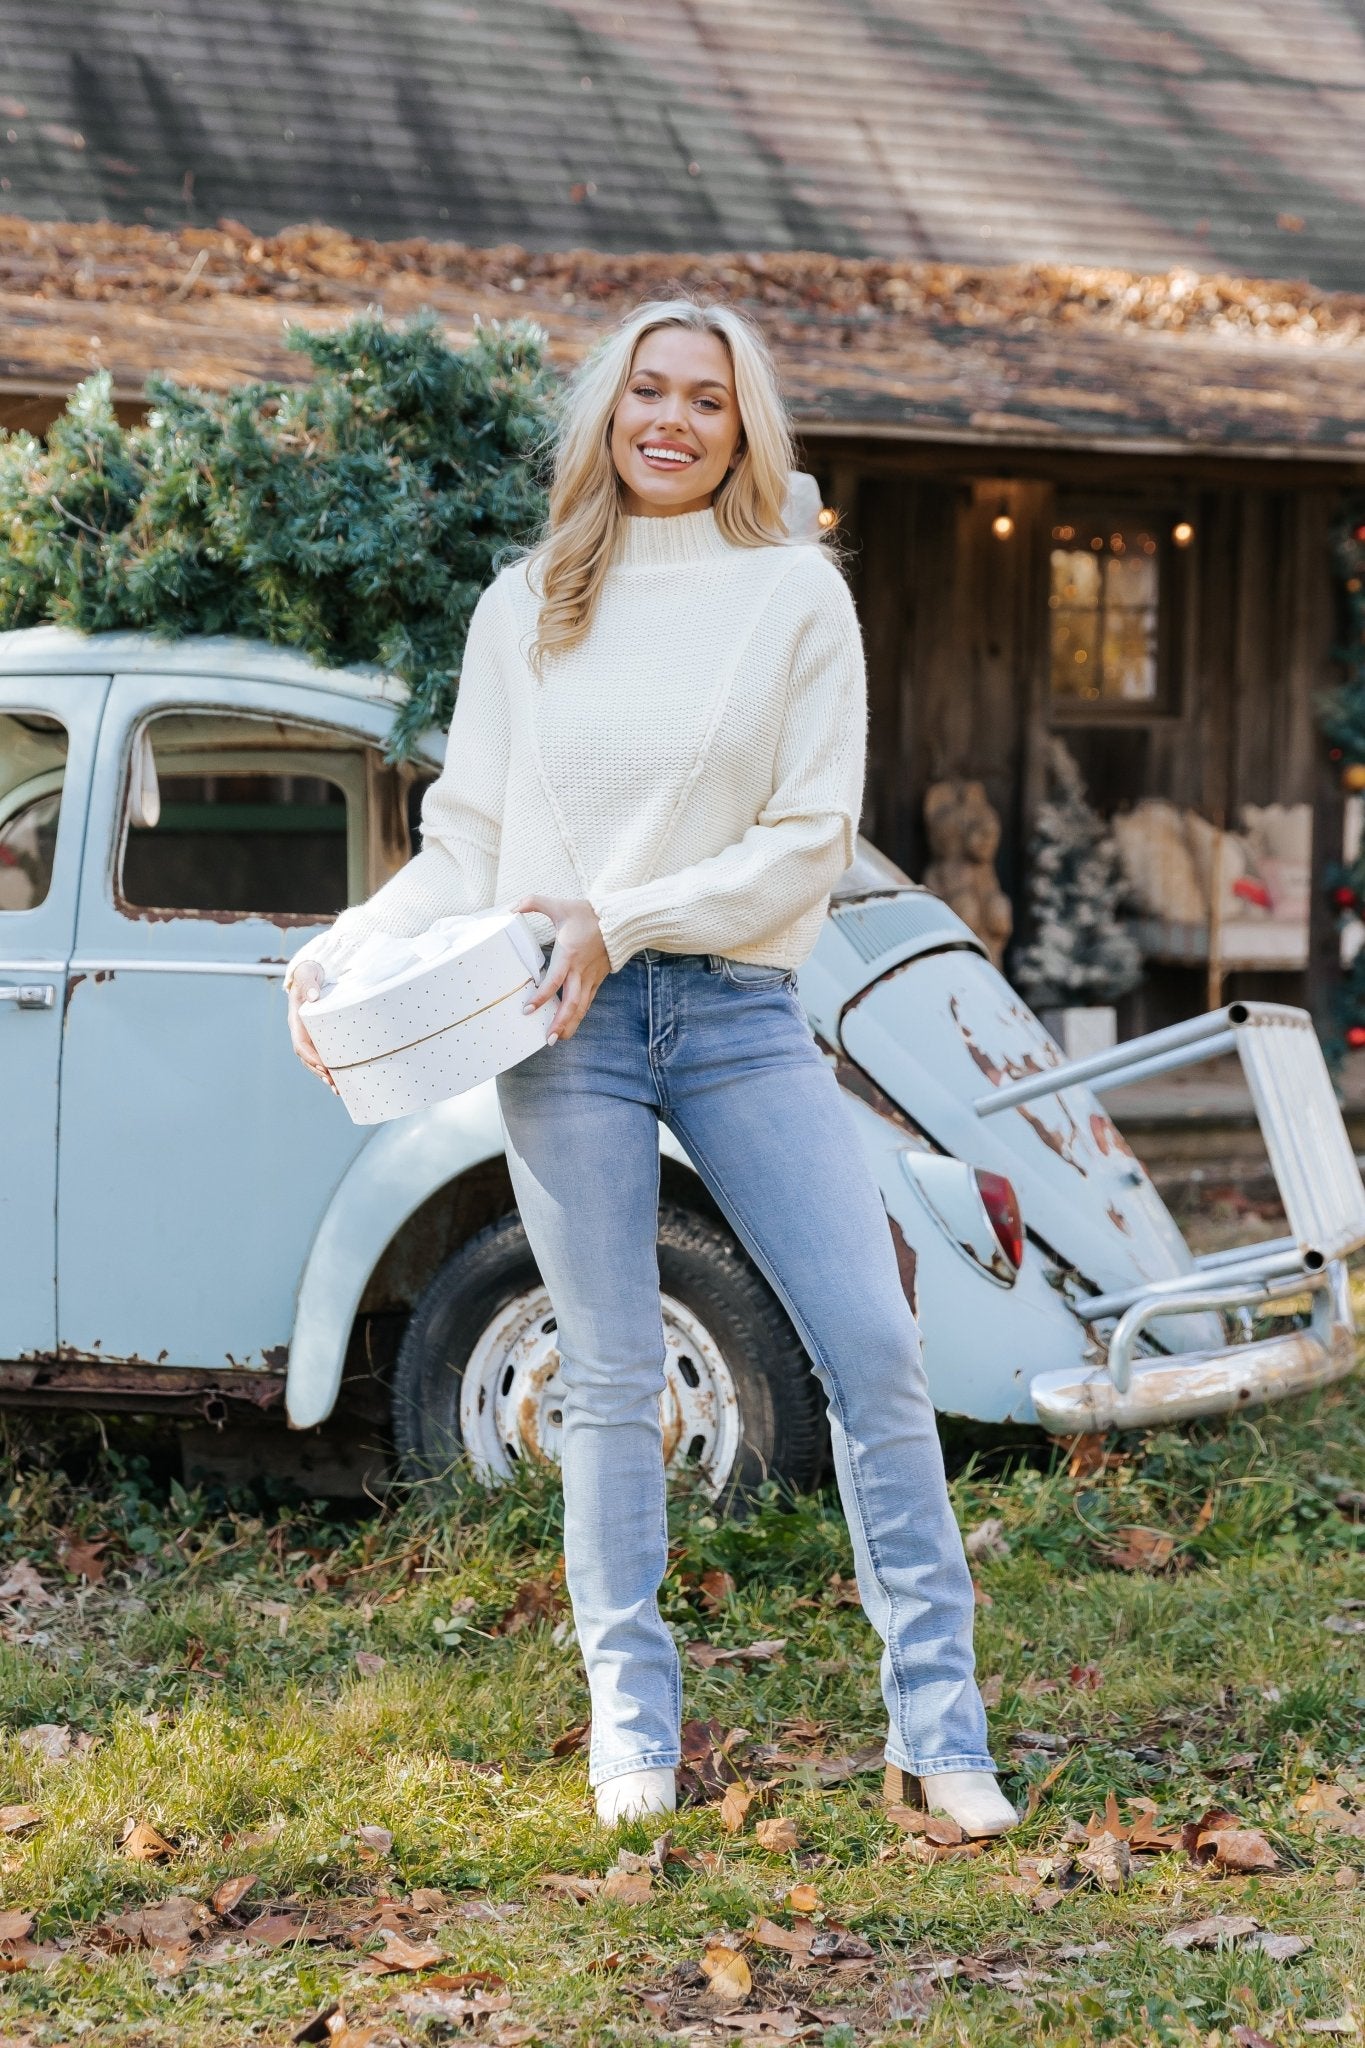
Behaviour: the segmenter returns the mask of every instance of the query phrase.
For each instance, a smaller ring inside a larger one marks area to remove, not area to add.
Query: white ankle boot
[[[1017,1810],[1004,1796],[993,1773],[981,1771],[935,1773],[917,1780],[923,1802],[929,1813],[945,1816],[955,1822],[967,1837],[995,1836],[1013,1828],[1018,1822]]]
[[[602,1826],[614,1826],[628,1820],[655,1813],[672,1813],[676,1805],[676,1775],[673,1767],[641,1770],[622,1774],[607,1781],[596,1789],[595,1796],[598,1821]]]

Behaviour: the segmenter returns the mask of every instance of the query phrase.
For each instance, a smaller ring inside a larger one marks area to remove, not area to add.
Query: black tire
[[[769,1477],[803,1490],[820,1482],[829,1449],[823,1401],[802,1345],[777,1298],[724,1225],[677,1205],[664,1203],[660,1211],[659,1252],[661,1287],[702,1323],[718,1347],[734,1383],[739,1411],[739,1445],[721,1494],[741,1497]],[[394,1434],[403,1477],[429,1481],[448,1472],[463,1454],[459,1404],[464,1371],[482,1333],[501,1310],[542,1283],[520,1217],[512,1212],[475,1234],[442,1264],[415,1305],[397,1356],[393,1385]]]

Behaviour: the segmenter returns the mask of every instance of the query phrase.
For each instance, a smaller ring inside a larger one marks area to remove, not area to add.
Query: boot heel
[[[883,1799],[887,1805],[898,1804],[920,1810],[926,1809],[926,1802],[921,1781],[919,1777],[892,1764],[886,1764],[883,1783]]]

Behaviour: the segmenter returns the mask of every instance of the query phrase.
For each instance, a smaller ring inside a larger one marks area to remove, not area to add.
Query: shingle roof
[[[1365,18],[1350,0],[874,0],[322,0],[99,0],[0,0],[0,46],[7,52],[0,139],[0,204],[31,217],[210,225],[226,214],[260,230],[325,218],[361,233],[623,252],[811,249],[927,260],[1099,264],[1161,271],[1181,263],[1365,289]]]
[[[729,299],[755,314],[774,347],[797,421],[808,435],[835,429],[993,444],[1304,454],[1365,462],[1365,298],[1255,280],[1037,266],[987,269],[805,255],[612,257],[581,250],[560,254],[415,241],[380,244],[322,228],[254,239],[246,230],[182,231],[32,223],[0,217],[0,391],[63,391],[93,368],[109,367],[123,393],[135,396],[153,368],[214,387],[255,376],[298,377],[302,360],[282,346],[286,315],[323,328],[372,303],[396,319],[430,304],[457,342],[477,321],[530,315],[546,330],[552,362],[569,366],[627,306],[677,288]]]

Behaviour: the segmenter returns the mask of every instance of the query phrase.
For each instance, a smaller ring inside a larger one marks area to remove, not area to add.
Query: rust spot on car
[[[115,977],[115,969],[104,968],[96,970],[93,977],[96,984],[101,984],[107,981],[112,981]]]
[[[267,1370],[274,1372],[284,1372],[289,1364],[289,1344],[282,1344],[264,1348],[261,1354],[263,1364]]]
[[[318,913],[293,913],[253,911],[225,911],[191,908],[168,908],[133,906],[120,899],[116,899],[116,908],[119,914],[129,921],[153,924],[187,921],[234,925],[249,921],[267,922],[279,930],[316,926],[319,922]]]
[[[993,1086],[999,1086],[1009,1078],[1023,1078],[1022,1074],[1012,1075],[1008,1069],[997,1065],[975,1040],[970,1030],[962,1020],[955,996],[950,1001],[950,1011],[972,1060]]]
[[[913,1314],[918,1318],[917,1283],[917,1256],[915,1250],[910,1246],[898,1221],[888,1214],[888,1221],[895,1251],[902,1288]]]
[[[62,1346],[55,1352],[0,1366],[0,1406],[105,1408],[126,1412],[158,1411],[199,1412],[209,1396],[266,1410],[281,1404],[284,1391],[284,1376],[257,1371],[228,1373],[198,1369],[166,1369],[135,1356],[116,1360]]]
[[[559,1371],[560,1359],[558,1350],[551,1350],[528,1374],[517,1404],[517,1428],[520,1441],[529,1455],[541,1462],[551,1462],[541,1438],[541,1414],[543,1398],[546,1390]]]
[[[1089,1121],[1092,1136],[1101,1155],[1108,1156],[1115,1151],[1131,1159],[1135,1157],[1132,1149],[1107,1114],[1100,1111],[1091,1112]]]
[[[1112,1201],[1107,1207],[1107,1214],[1116,1229],[1125,1235],[1131,1235],[1131,1228],[1129,1222]]]
[[[76,988],[87,978],[84,972],[77,971],[68,975],[65,990],[63,1004],[63,1016],[64,1020]]]
[[[977,1042],[969,1026],[962,1017],[956,996],[950,998],[950,1011],[971,1059],[995,1087],[1036,1076],[1048,1071],[1032,1055],[1026,1054],[1017,1060],[1006,1059],[1002,1065],[992,1058]],[[1053,1129],[1026,1104],[1017,1104],[1016,1112],[1048,1149],[1085,1178],[1088,1170],[1075,1153],[1074,1147],[1081,1131],[1068,1114],[1068,1129],[1064,1132]],[[1018,1011],[1013,1014],[1022,1019],[1026,1013]],[[1014,1018],[1007,1016],[1005,1021],[1013,1023]]]
[[[836,1077],[842,1087],[886,1120],[911,1135],[923,1140],[926,1134],[871,1077],[831,1046],[819,1033],[814,1033],[816,1044],[820,1050],[833,1064]]]
[[[1064,1162],[1076,1170],[1083,1178],[1087,1177],[1087,1170],[1072,1149],[1075,1140],[1079,1135],[1079,1130],[1074,1121],[1070,1122],[1069,1132],[1065,1135],[1053,1129],[1025,1105],[1016,1105],[1016,1111],[1046,1146]]]

